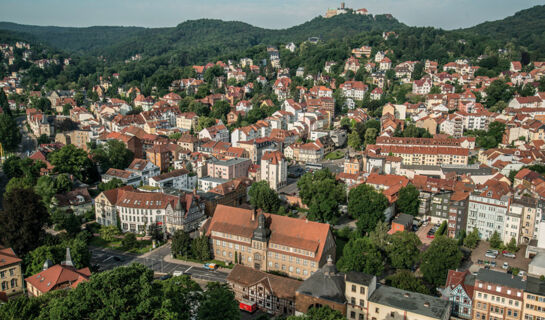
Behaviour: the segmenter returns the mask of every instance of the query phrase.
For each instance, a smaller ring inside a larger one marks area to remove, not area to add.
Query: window
[[[351,304],[354,305],[356,304],[356,299],[353,297],[351,297]]]
[[[352,285],[352,292],[356,292],[356,285]]]
[[[11,287],[13,288],[17,287],[17,279],[11,279]]]
[[[353,311],[351,311],[350,316],[352,319],[355,319],[355,312]]]
[[[365,287],[361,286],[363,287],[360,287],[360,294],[365,294]]]

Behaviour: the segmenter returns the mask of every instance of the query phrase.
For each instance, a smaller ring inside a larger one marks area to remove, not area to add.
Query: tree
[[[19,255],[23,255],[39,246],[41,240],[44,235],[43,227],[47,221],[48,216],[47,211],[42,202],[40,197],[32,189],[28,188],[26,189],[15,189],[4,194],[3,205],[3,209],[0,213],[0,240],[4,246],[10,247]]]
[[[472,249],[476,248],[480,239],[479,232],[477,228],[473,228],[473,230],[468,234],[464,240],[464,245],[469,248]]]
[[[436,231],[434,235],[435,237],[440,236],[445,235],[445,234],[447,230],[447,221],[443,221],[439,227]]]
[[[11,117],[11,110],[9,106],[9,102],[7,97],[4,91],[2,90],[0,90],[0,109],[6,114]]]
[[[121,141],[112,139],[113,140],[109,140],[104,144],[99,145],[96,149],[91,149],[90,154],[94,161],[100,165],[102,172],[106,172],[109,168],[124,169],[128,167],[131,163],[134,158],[134,153],[126,148],[125,144]]]
[[[516,241],[517,240],[513,237],[512,237],[507,246],[507,250],[510,252],[514,253],[514,252],[518,251],[518,247]]]
[[[214,118],[204,117],[206,116],[203,116],[199,117],[197,126],[196,131],[199,132],[204,129],[212,126],[216,124],[216,120]]]
[[[46,144],[50,142],[50,140],[49,136],[45,134],[41,134],[38,138],[37,140],[37,144],[39,145],[43,144]]]
[[[58,151],[51,153],[49,161],[50,160],[51,164],[55,166],[55,172],[60,173],[67,173],[73,175],[80,180],[87,183],[98,180],[98,175],[96,168],[83,149],[80,149],[71,144],[63,147]]]
[[[376,128],[367,128],[365,132],[364,140],[364,144],[367,145],[371,144],[375,144],[377,135],[378,135],[378,132]]]
[[[385,252],[388,244],[390,240],[390,235],[387,233],[390,229],[388,222],[382,221],[377,223],[375,229],[369,232],[369,237],[372,242],[381,250]]]
[[[252,184],[249,190],[248,194],[250,198],[250,204],[255,208],[259,208],[266,212],[271,213],[276,213],[280,205],[280,200],[276,192],[270,188],[267,181],[261,181]]]
[[[204,235],[201,236],[196,238],[192,240],[191,247],[191,249],[192,257],[198,260],[202,261],[206,261],[210,259],[211,258],[210,253],[209,238]]]
[[[34,186],[34,190],[37,194],[41,196],[42,200],[45,205],[49,205],[53,196],[57,193],[57,191],[55,183],[55,179],[48,175],[44,175],[37,179],[36,185]]]
[[[197,319],[201,320],[236,320],[240,319],[240,313],[237,302],[233,293],[228,285],[224,283],[213,282],[206,284],[206,289],[204,292],[203,297],[199,306]]]
[[[21,178],[13,178],[9,180],[7,185],[5,187],[5,192],[10,192],[14,190],[21,189],[32,188],[32,180],[25,178],[27,177],[23,177]]]
[[[328,306],[324,306],[320,307],[314,307],[310,308],[306,314],[299,316],[289,316],[286,320],[342,320],[346,319],[341,312],[332,309]]]
[[[498,79],[492,82],[485,90],[487,97],[485,103],[486,107],[489,108],[495,105],[498,101],[502,101],[507,102],[511,100],[513,96],[513,89],[509,86],[505,80]]]
[[[51,260],[54,264],[58,264],[65,260],[66,248],[70,248],[71,257],[75,267],[78,269],[90,266],[91,254],[87,246],[87,242],[77,237],[72,239],[63,241],[54,245],[43,245],[29,252],[24,259],[26,267],[25,275],[29,276],[42,271],[43,265],[47,259]]]
[[[386,278],[386,284],[393,287],[404,290],[425,294],[430,295],[431,293],[428,287],[423,283],[421,279],[416,277],[413,273],[408,270],[401,270],[390,276]]]
[[[384,195],[378,192],[368,185],[362,184],[350,190],[348,197],[348,213],[354,218],[358,220],[356,224],[361,235],[369,232],[374,229],[378,222],[384,221],[384,211],[389,205],[388,201]]]
[[[175,255],[179,255],[185,258],[191,257],[191,239],[188,233],[182,230],[176,230],[172,238],[171,252]]]
[[[457,242],[453,239],[448,238],[444,236],[440,236],[435,238],[427,250],[422,254],[422,262],[420,268],[424,278],[429,283],[438,286],[445,284],[448,270],[458,268],[462,259],[462,253],[457,245]]]
[[[226,101],[221,100],[219,101],[218,101],[213,105],[211,110],[210,117],[217,119],[226,119],[227,114],[230,112],[230,104]]]
[[[355,150],[359,150],[361,146],[361,139],[359,135],[355,130],[348,135],[348,143],[347,141],[348,146],[354,149]]]
[[[345,246],[343,249],[343,254],[337,263],[338,270],[345,272],[352,271],[363,272],[368,274],[381,275],[384,269],[383,256],[378,247],[368,238],[364,236],[364,238],[351,239]]]
[[[420,202],[419,197],[419,191],[414,185],[410,184],[400,189],[398,198],[396,204],[398,211],[407,214],[414,216],[417,216]]]
[[[12,152],[16,151],[19,144],[20,144],[22,135],[18,127],[16,122],[13,118],[6,114],[0,114],[0,143],[5,151]]]
[[[297,184],[302,201],[305,204],[309,207],[308,219],[323,222],[329,222],[333,223],[337,219],[338,213],[338,207],[339,203],[344,203],[345,197],[344,185],[337,181],[332,173],[328,169],[318,170],[319,171],[305,173],[299,180]]]
[[[490,244],[491,247],[495,249],[499,249],[502,245],[503,244],[500,236],[498,232],[496,231],[494,231],[494,232],[490,238],[489,240]]]
[[[117,178],[114,178],[109,181],[105,183],[102,182],[98,184],[97,189],[101,192],[109,190],[118,188],[124,186],[124,184],[121,180]]]
[[[138,244],[136,237],[137,236],[133,233],[129,232],[124,234],[124,238],[122,240],[122,244],[124,248],[129,249],[135,248]]]
[[[100,229],[100,235],[104,240],[109,242],[115,240],[117,235],[121,234],[120,233],[119,229],[115,226],[111,225],[112,226],[102,226]]]
[[[390,241],[386,248],[387,254],[392,266],[397,269],[410,269],[418,262],[420,255],[420,251],[418,247],[422,244],[416,233],[402,232],[397,232],[390,236]]]

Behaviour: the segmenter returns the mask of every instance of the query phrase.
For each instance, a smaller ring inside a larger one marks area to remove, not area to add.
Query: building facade
[[[325,264],[327,255],[335,255],[335,243],[328,224],[314,222],[271,214],[258,213],[255,211],[221,205],[218,204],[206,230],[206,235],[210,237],[211,247],[214,258],[221,261],[236,263],[251,267],[257,270],[270,271],[280,271],[291,277],[305,279]]]
[[[13,249],[0,246],[0,291],[5,292],[9,296],[20,293],[23,291],[24,282],[23,281],[21,263],[22,265],[22,259],[18,258],[13,250]]]

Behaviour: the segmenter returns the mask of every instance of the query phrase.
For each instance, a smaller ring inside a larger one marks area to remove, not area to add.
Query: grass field
[[[335,160],[340,159],[344,157],[344,152],[340,151],[341,150],[337,150],[325,155],[324,159],[327,160]]]

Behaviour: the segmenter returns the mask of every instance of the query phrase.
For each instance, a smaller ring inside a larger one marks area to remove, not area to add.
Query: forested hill
[[[528,9],[522,10],[504,19],[482,23],[470,28],[464,29],[464,31],[472,32],[495,39],[502,39],[506,42],[512,42],[516,44],[528,47],[529,50],[540,50],[545,51],[545,5],[539,5]]]
[[[186,21],[173,28],[108,27],[71,28],[63,27],[47,27],[23,25],[12,23],[0,22],[0,29],[26,34],[30,37],[58,49],[70,52],[85,53],[97,56],[102,55],[112,59],[125,59],[137,53],[149,56],[161,55],[173,50],[182,52],[182,60],[184,54],[192,54],[204,53],[208,56],[224,55],[259,44],[276,44],[289,41],[298,42],[306,40],[310,37],[319,37],[323,40],[347,37],[367,31],[387,31],[396,30],[406,26],[393,18],[383,15],[369,16],[346,14],[327,19],[318,17],[300,25],[285,29],[266,29],[252,26],[241,22],[205,19]]]
[[[82,53],[87,52],[93,52],[111,46],[128,37],[131,37],[146,29],[142,27],[99,26],[86,28],[68,27],[42,26],[25,25],[8,22],[0,22],[0,30],[16,32],[20,38],[26,35],[28,41],[38,41],[60,50],[78,52]]]

